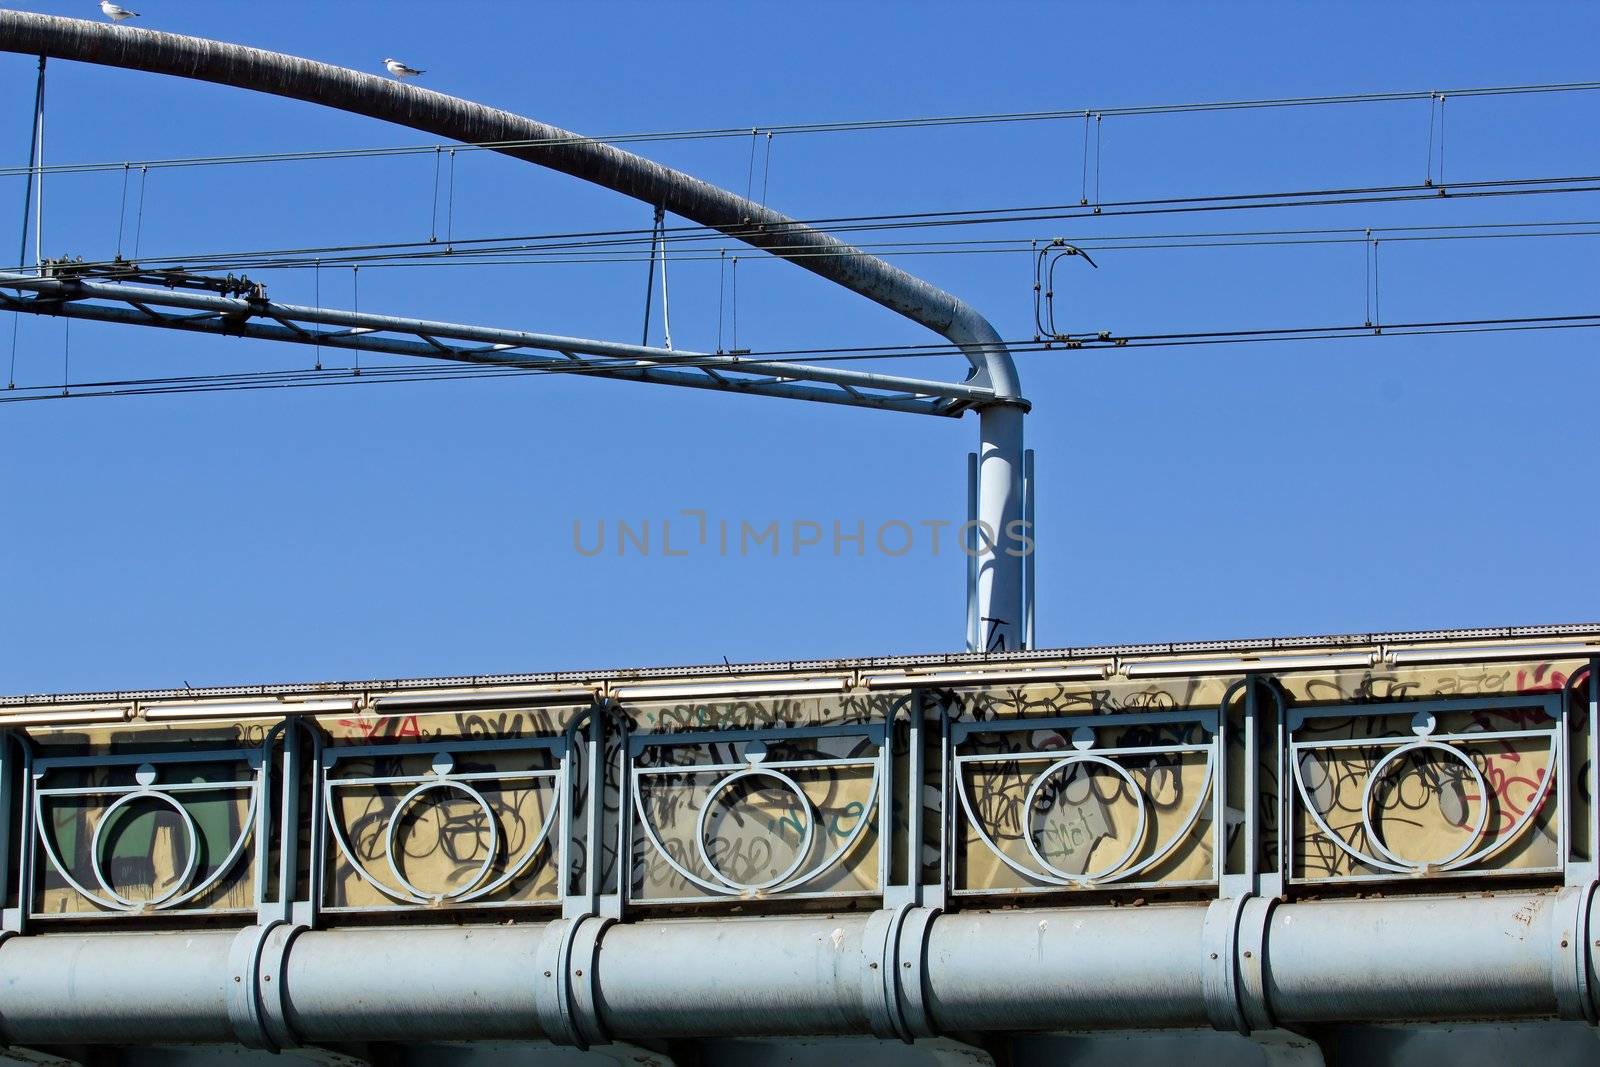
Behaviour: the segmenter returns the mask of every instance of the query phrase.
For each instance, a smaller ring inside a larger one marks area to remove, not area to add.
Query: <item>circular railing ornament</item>
[[[453,899],[471,892],[489,876],[499,851],[499,827],[491,806],[481,792],[464,782],[443,777],[451,769],[453,762],[447,754],[442,754],[434,760],[435,779],[418,784],[402,797],[391,812],[387,825],[385,857],[390,871],[400,886],[417,898],[437,903]],[[447,791],[462,794],[475,803],[482,810],[489,837],[483,860],[468,880],[454,889],[439,893],[427,891],[417,886],[401,873],[396,857],[400,847],[399,832],[404,815],[424,794]]]
[[[1068,883],[1079,885],[1089,885],[1118,871],[1130,861],[1141,845],[1148,830],[1149,814],[1143,792],[1126,769],[1111,759],[1080,750],[1053,763],[1035,777],[1026,794],[1024,801],[1025,820],[1023,842],[1032,858],[1044,870]],[[1066,871],[1047,860],[1036,843],[1037,834],[1035,801],[1040,790],[1049,779],[1064,771],[1069,771],[1086,764],[1093,764],[1109,768],[1125,783],[1135,802],[1137,815],[1136,830],[1125,849],[1109,863],[1096,870],[1074,873]]]
[[[1362,825],[1371,845],[1391,862],[1411,871],[1419,871],[1446,866],[1466,855],[1481,838],[1487,826],[1489,807],[1489,795],[1485,779],[1470,757],[1458,749],[1438,741],[1420,739],[1392,750],[1375,764],[1369,773],[1363,790],[1361,807]],[[1476,787],[1480,803],[1477,816],[1462,844],[1452,852],[1440,858],[1419,861],[1402,857],[1390,849],[1380,833],[1372,816],[1374,799],[1378,785],[1384,781],[1391,766],[1403,757],[1425,750],[1441,752],[1465,767]],[[1427,738],[1433,723],[1413,723],[1419,738]]]
[[[198,867],[200,855],[198,828],[193,817],[176,798],[152,787],[157,779],[157,772],[150,763],[140,764],[134,777],[140,788],[124,794],[107,806],[93,833],[90,844],[91,867],[96,880],[108,897],[130,910],[138,911],[147,908],[158,908],[181,892],[192,879]],[[116,813],[140,799],[153,800],[167,806],[176,812],[184,829],[187,845],[185,864],[182,871],[164,891],[142,900],[131,898],[117,891],[104,871],[103,856],[106,845],[106,830],[114,824]]]
[[[697,823],[695,842],[699,858],[705,869],[730,889],[748,893],[763,892],[785,883],[801,869],[810,855],[816,831],[816,821],[812,805],[803,790],[794,779],[780,771],[766,767],[753,766],[724,776],[711,788],[701,808]],[[761,882],[746,883],[731,877],[711,860],[706,842],[710,814],[721,796],[739,782],[755,778],[770,779],[794,796],[803,815],[802,839],[790,864],[773,877]]]

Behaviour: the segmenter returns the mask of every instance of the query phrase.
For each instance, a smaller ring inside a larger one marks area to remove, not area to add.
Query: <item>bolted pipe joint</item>
[[[1267,997],[1265,974],[1268,926],[1277,900],[1246,893],[1238,897],[1219,899],[1208,906],[1202,930],[1202,970],[1206,1015],[1213,1028],[1249,1036],[1252,1032],[1277,1029]]]
[[[547,926],[540,943],[536,960],[535,997],[540,1028],[552,1043],[586,1050],[592,1045],[610,1043],[611,1039],[600,1017],[597,994],[600,945],[606,929],[615,921],[608,917],[586,916],[556,920]]]
[[[279,919],[257,926],[245,927],[235,936],[229,951],[230,980],[226,988],[228,1018],[237,1042],[247,1048],[276,1052],[303,1045],[289,1024],[284,976],[291,943],[307,927]]]
[[[871,1033],[876,1037],[913,1043],[916,1039],[938,1036],[931,1016],[926,989],[927,941],[931,926],[941,910],[905,905],[872,913],[862,933],[862,964],[861,983],[863,1007]]]
[[[1591,881],[1584,885],[1567,887],[1554,900],[1550,950],[1552,983],[1559,1017],[1566,1020],[1581,1021],[1594,1025],[1600,1022],[1600,894],[1600,882]]]

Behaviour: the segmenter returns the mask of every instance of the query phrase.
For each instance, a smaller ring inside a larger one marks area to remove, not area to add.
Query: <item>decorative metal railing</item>
[[[1399,666],[1370,659],[1323,668],[1264,670],[1067,664],[993,682],[982,675],[771,679],[768,690],[734,696],[619,686],[576,692],[365,697],[284,705],[142,704],[77,710],[75,720],[11,725],[0,748],[0,843],[7,929],[58,924],[250,923],[269,916],[322,926],[362,921],[461,921],[651,910],[723,912],[782,909],[993,906],[994,902],[1386,891],[1459,892],[1463,880],[1579,883],[1593,877],[1597,830],[1592,804],[1597,716],[1590,659]]]

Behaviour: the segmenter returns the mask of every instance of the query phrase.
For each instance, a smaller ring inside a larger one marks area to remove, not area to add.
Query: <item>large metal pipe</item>
[[[303,933],[294,940],[284,968],[286,1014],[292,1030],[306,1041],[327,1042],[378,1040],[486,1040],[525,1037],[539,1032],[534,994],[536,955],[545,924],[509,927],[358,930]]]
[[[1302,1024],[1341,1020],[1410,1020],[1549,1016],[1557,1012],[1553,951],[1560,943],[1554,896],[1500,895],[1368,901],[1338,901],[1279,906],[1268,928],[1266,998],[1280,1018]]]
[[[0,948],[0,1033],[6,1041],[39,1044],[143,1044],[175,1039],[198,1042],[234,1041],[227,1008],[232,932],[203,932],[9,937]]]
[[[1593,1017],[1595,983],[1579,983],[1590,1003],[1563,1002],[1570,919],[1554,892],[1298,903],[1271,908],[1259,943],[1246,939],[1217,954],[1205,932],[1217,910],[1195,905],[1065,908],[943,914],[900,957],[900,985],[925,1008],[929,1031],[1042,1031],[1217,1026],[1218,976],[1236,964],[1249,971],[1256,951],[1262,982],[1239,985],[1247,1014],[1275,1026],[1325,1022]],[[882,924],[860,913],[766,918],[650,920],[609,926],[563,981],[546,951],[562,924],[311,931],[289,941],[277,988],[262,986],[299,1042],[557,1037],[546,1024],[562,1012],[584,1016],[573,1029],[614,1038],[845,1035],[879,1032],[872,1019],[885,989],[880,972]],[[239,1038],[237,1003],[230,1022],[229,996],[239,977],[232,933],[53,934],[12,937],[0,945],[0,1038],[18,1044],[216,1042]],[[1578,969],[1592,978],[1600,952],[1579,943]],[[553,989],[576,991],[554,1016],[548,1009]]]
[[[830,917],[718,920],[628,924],[612,927],[602,943],[598,999],[601,1015],[611,1033],[620,1038],[698,1035],[708,1028],[718,1033],[751,1035],[864,1034],[868,1027],[860,993],[865,915]]]
[[[965,913],[940,917],[933,923],[925,960],[932,1019],[944,1031],[991,1030],[1129,1029],[1204,1025],[1206,1019],[1201,970],[1201,933],[1205,908],[1181,906]]]
[[[0,11],[0,50],[93,63],[212,82],[302,100],[395,123],[443,137],[476,144],[607,187],[780,256],[929,328],[960,347],[973,367],[970,382],[993,389],[1003,428],[981,428],[984,453],[995,457],[980,464],[980,519],[999,532],[1020,515],[1021,417],[1028,409],[1013,362],[999,335],[982,315],[958,298],[848,244],[743,197],[631,153],[525,117],[394,80],[305,59],[219,41],[31,13]],[[1022,646],[1023,561],[1002,551],[985,553],[980,573],[978,599],[985,647],[1014,649]]]

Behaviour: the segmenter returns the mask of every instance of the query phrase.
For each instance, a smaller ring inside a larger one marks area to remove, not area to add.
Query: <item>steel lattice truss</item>
[[[0,294],[0,307],[17,312],[280,342],[340,350],[362,351],[480,365],[541,370],[931,415],[959,417],[969,406],[994,399],[994,390],[975,384],[936,382],[847,369],[748,358],[737,354],[683,351],[507,329],[286,304],[258,297],[132,285],[111,281],[0,273],[0,286],[34,295]]]

